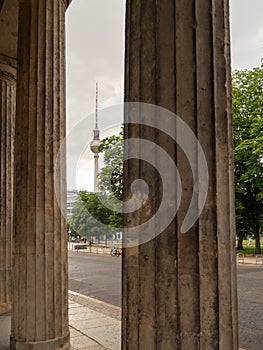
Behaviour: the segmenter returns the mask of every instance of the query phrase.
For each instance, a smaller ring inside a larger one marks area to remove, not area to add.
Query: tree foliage
[[[245,233],[254,233],[256,240],[256,253],[260,255],[260,244],[259,235],[262,227],[263,207],[263,105],[263,63],[261,66],[251,70],[237,71],[233,74],[232,90],[233,102],[234,138],[235,174],[236,217],[237,225],[237,233],[241,236]]]
[[[99,193],[89,193],[83,190],[78,192],[78,198],[74,205],[72,212],[72,216],[69,222],[71,229],[82,236],[98,236],[102,235],[110,236],[113,232],[113,228],[122,228],[122,223],[121,204],[123,188],[123,128],[119,134],[108,137],[101,141],[99,148],[99,152],[103,153],[104,161],[105,166],[101,170],[99,176]]]
[[[111,227],[120,228],[122,227],[122,216],[121,212],[122,210],[123,186],[123,161],[124,139],[124,133],[122,128],[119,134],[108,137],[103,140],[102,141],[99,147],[99,152],[103,152],[105,167],[102,168],[99,175],[99,188],[101,192],[105,195],[107,195],[113,206],[113,210],[109,218],[110,224]]]
[[[103,152],[104,161],[105,165],[101,170],[99,176],[99,187],[101,192],[106,193],[112,193],[117,199],[122,200],[123,190],[123,146],[124,140],[123,127],[118,135],[110,136],[101,141],[99,148],[99,152]]]
[[[69,222],[71,228],[81,236],[97,236],[104,235],[108,236],[111,235],[112,231],[109,225],[110,221],[109,218],[112,213],[110,209],[103,205],[103,201],[107,201],[107,198],[104,198],[102,202],[100,196],[95,193],[89,193],[83,190],[79,191],[77,200],[74,204],[72,212],[72,216]],[[101,222],[104,225],[100,225]]]

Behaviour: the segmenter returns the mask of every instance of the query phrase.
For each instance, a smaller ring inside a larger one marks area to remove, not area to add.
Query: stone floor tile
[[[79,330],[85,334],[87,330],[97,328],[109,326],[118,327],[119,322],[115,320],[108,317],[102,317],[100,318],[89,319],[83,320],[74,320],[74,328],[78,330]]]
[[[78,314],[78,313],[82,313],[84,312],[83,309],[84,309],[83,306],[79,305],[78,307],[69,308],[69,315]],[[86,313],[86,310],[85,311]]]
[[[69,315],[69,322],[71,323],[72,321],[79,320],[89,320],[99,318],[103,317],[102,316],[100,313],[90,310],[84,310],[82,307],[82,312],[80,309],[79,312],[74,313]]]
[[[78,350],[89,347],[93,346],[97,346],[98,344],[94,341],[86,336],[82,335],[81,336],[75,337],[71,339],[71,344],[74,349]]]
[[[11,316],[9,315],[1,315],[0,318],[0,350],[9,349],[9,345],[8,347],[11,330]]]
[[[73,301],[69,300],[69,308],[79,307],[81,305]]]
[[[121,349],[121,324],[119,321],[118,325],[114,324],[115,325],[109,325],[98,328],[94,328],[88,329],[85,333],[91,338],[96,338],[96,341],[106,348],[106,349],[117,350]]]
[[[82,349],[80,350],[106,350],[106,348],[102,346],[98,345],[96,346],[87,347]]]
[[[73,328],[71,326],[70,328],[70,338],[74,338],[75,337],[83,335],[81,334],[83,333],[79,332]]]

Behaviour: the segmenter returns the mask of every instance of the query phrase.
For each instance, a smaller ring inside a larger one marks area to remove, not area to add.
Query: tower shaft
[[[98,148],[100,144],[99,132],[98,125],[98,83],[96,83],[96,100],[95,119],[95,128],[93,131],[93,139],[90,144],[90,148],[91,150],[94,154],[94,191],[95,193],[98,192],[98,180],[99,168],[98,164],[99,154]]]

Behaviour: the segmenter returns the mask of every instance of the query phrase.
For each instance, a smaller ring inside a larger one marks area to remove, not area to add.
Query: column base
[[[60,349],[65,350],[69,350],[71,349],[70,342],[70,335],[68,334],[67,336],[46,341],[30,342],[25,342],[17,341],[11,338],[10,341],[10,350],[58,350]]]
[[[11,304],[9,303],[1,303],[0,306],[0,315],[5,314],[11,311]]]

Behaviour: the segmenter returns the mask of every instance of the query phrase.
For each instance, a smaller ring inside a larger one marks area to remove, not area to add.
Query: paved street
[[[87,296],[92,297],[117,306],[121,307],[121,257],[115,257],[92,254],[86,253],[69,251],[69,289],[73,291]]]
[[[246,350],[263,350],[263,268],[250,265],[248,266],[239,264],[238,269],[238,284],[239,314],[239,328],[240,346]]]
[[[117,306],[121,306],[121,258],[115,258],[108,256],[103,256],[94,254],[92,255],[84,253],[69,252],[69,289],[74,291],[112,304]],[[240,347],[246,350],[263,350],[263,268],[252,265],[238,264],[238,287],[239,309],[239,321]]]

